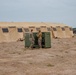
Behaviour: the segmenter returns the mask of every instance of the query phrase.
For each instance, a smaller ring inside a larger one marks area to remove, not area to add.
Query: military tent
[[[27,32],[31,32],[30,31],[32,28],[34,32],[38,32],[38,30],[41,30],[43,32],[50,32],[51,34],[51,38],[69,38],[73,37],[73,32],[72,28],[64,24],[55,23],[45,22],[0,22],[0,42],[11,42],[16,41],[23,38],[23,33]]]

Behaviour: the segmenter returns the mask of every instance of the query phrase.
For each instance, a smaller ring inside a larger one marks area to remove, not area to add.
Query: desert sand
[[[25,50],[24,45],[24,40],[23,42],[21,41],[9,43],[0,43],[0,75],[76,75],[76,35],[75,37],[67,39],[52,39],[51,42],[52,48],[42,49],[35,49],[31,50],[27,48]]]

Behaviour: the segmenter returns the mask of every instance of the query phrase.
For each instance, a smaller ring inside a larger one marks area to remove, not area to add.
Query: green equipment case
[[[24,35],[25,41],[25,47],[29,47],[31,43],[30,42],[29,37],[29,33],[25,33]]]
[[[51,39],[50,32],[42,32],[42,47],[45,48],[50,48],[51,46]]]
[[[42,47],[45,48],[50,48],[51,46],[51,39],[50,32],[42,32]],[[29,47],[31,43],[30,44],[29,37],[29,33],[25,33],[25,47]],[[37,32],[34,32],[33,35],[35,39],[34,48],[39,48],[38,41]]]

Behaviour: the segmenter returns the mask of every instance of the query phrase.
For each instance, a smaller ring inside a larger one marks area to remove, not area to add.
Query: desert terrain
[[[24,41],[21,41],[9,43],[0,43],[0,75],[76,75],[76,35],[75,37],[67,39],[52,39],[51,42],[52,47],[51,48],[43,49],[35,49],[31,50],[27,48],[24,48]]]

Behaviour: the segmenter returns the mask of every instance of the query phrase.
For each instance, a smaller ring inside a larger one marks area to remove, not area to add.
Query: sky
[[[61,23],[66,24],[73,27],[76,27],[76,0],[0,0],[0,22],[48,22],[57,23]]]

